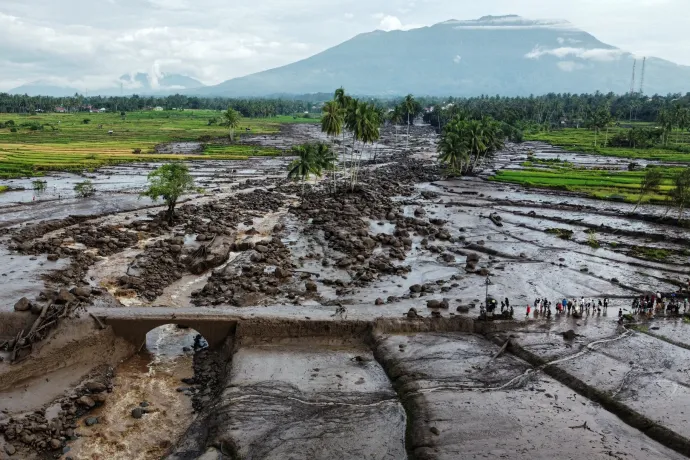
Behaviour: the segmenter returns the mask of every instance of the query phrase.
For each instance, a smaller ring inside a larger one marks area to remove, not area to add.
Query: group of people
[[[568,299],[557,300],[553,303],[545,298],[537,298],[534,302],[534,316],[546,316],[548,319],[552,314],[552,307],[554,308],[557,315],[578,315],[580,316],[594,314],[600,315],[603,311],[605,315],[609,306],[609,298],[595,300],[591,298],[586,299],[582,296],[579,300],[575,299],[570,300]],[[526,308],[526,317],[529,317],[532,312],[532,307],[528,304]]]
[[[528,304],[526,308],[526,318],[533,314],[535,318],[541,316],[549,319],[554,311],[557,316],[564,315],[577,317],[607,314],[610,303],[609,298],[598,299],[581,297],[577,299],[562,299],[552,302],[545,298],[537,298],[532,305]],[[674,293],[666,295],[659,293],[648,295],[642,295],[632,301],[632,314],[642,314],[650,316],[656,313],[666,312],[678,314],[688,312],[689,303],[688,297]],[[507,297],[499,303],[501,315],[505,318],[514,318],[514,309]],[[493,315],[497,307],[497,301],[492,297],[488,297],[486,309],[481,303],[481,315],[485,316],[488,312]],[[624,313],[622,308],[619,308],[618,315],[619,321],[623,320]]]
[[[684,313],[688,311],[688,298],[672,292],[668,297],[658,291],[656,295],[642,295],[638,298],[633,299],[632,308],[633,314],[637,314],[651,316],[655,313],[661,313],[665,312],[679,315],[682,306]]]

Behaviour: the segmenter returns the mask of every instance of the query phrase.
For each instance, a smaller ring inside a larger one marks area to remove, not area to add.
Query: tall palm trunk
[[[410,115],[408,110],[407,125],[407,135],[406,146],[406,150],[409,150],[409,140],[410,122]]]

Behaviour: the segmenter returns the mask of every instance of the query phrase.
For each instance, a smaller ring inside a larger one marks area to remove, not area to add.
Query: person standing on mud
[[[606,296],[604,299],[603,307],[604,305],[604,311],[607,311],[609,304],[609,300]]]
[[[531,310],[531,308],[529,304],[528,304],[526,308],[526,317],[528,318],[530,314]]]

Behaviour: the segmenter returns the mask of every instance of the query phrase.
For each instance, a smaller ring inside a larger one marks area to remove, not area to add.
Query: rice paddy
[[[567,167],[550,167],[546,168],[528,168],[516,170],[501,170],[489,180],[501,182],[514,183],[529,187],[549,188],[584,193],[591,197],[595,198],[629,202],[637,202],[640,197],[640,185],[644,176],[644,171],[613,171],[593,169],[579,169]],[[673,175],[678,172],[678,168],[660,168],[664,176],[659,192],[644,196],[642,202],[665,203],[668,199],[668,194],[673,187]]]
[[[596,155],[645,160],[650,160],[680,163],[690,163],[690,133],[676,131],[670,135],[669,141],[666,146],[658,146],[646,149],[642,148],[630,148],[610,147],[606,145],[607,139],[612,138],[615,134],[627,131],[627,128],[609,128],[608,133],[604,130],[597,135],[593,130],[582,128],[578,129],[572,128],[532,133],[526,132],[524,136],[525,140],[542,141],[569,151],[581,152]],[[640,127],[645,125],[639,123]]]
[[[228,136],[228,129],[218,125],[210,120],[220,120],[221,112],[206,110],[186,110],[182,111],[147,111],[126,113],[123,117],[118,113],[98,113],[42,114],[32,115],[0,114],[0,124],[13,119],[15,127],[0,129],[0,178],[11,178],[37,176],[51,170],[89,170],[102,166],[128,162],[147,162],[154,161],[220,159],[237,160],[255,156],[279,155],[279,150],[238,144],[218,145],[207,144],[202,155],[168,155],[155,153],[155,145],[170,142],[197,141],[206,142]],[[288,116],[281,116],[267,119],[242,118],[236,137],[251,134],[279,133],[281,124],[313,122],[317,120]]]

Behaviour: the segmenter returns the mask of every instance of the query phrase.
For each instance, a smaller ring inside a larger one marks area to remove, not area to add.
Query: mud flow
[[[566,152],[541,143],[508,144],[477,176],[449,179],[437,165],[436,132],[428,126],[411,126],[409,140],[404,129],[384,128],[378,145],[354,146],[348,136],[328,140],[315,125],[290,125],[277,135],[244,136],[240,142],[288,150],[294,144],[316,140],[331,142],[339,158],[338,172],[298,183],[285,179],[290,156],[237,161],[193,161],[188,164],[203,193],[185,196],[170,223],[162,206],[138,197],[154,164],[115,166],[88,173],[100,192],[90,199],[76,199],[71,191],[81,176],[59,173],[48,176],[49,187],[40,197],[26,190],[0,194],[0,458],[127,459],[420,459],[496,458],[519,459],[681,459],[690,455],[687,427],[690,351],[687,296],[690,235],[658,206],[640,206],[634,214],[629,204],[596,200],[570,192],[519,187],[487,180],[495,169],[516,168],[527,158],[566,160],[583,167],[627,168],[627,161]],[[641,315],[632,303],[658,294],[665,299]],[[159,145],[159,152],[196,153],[198,144]],[[485,313],[487,295],[496,299],[496,311]],[[0,182],[30,189],[30,180]],[[564,301],[572,307],[561,312],[554,307]]]

